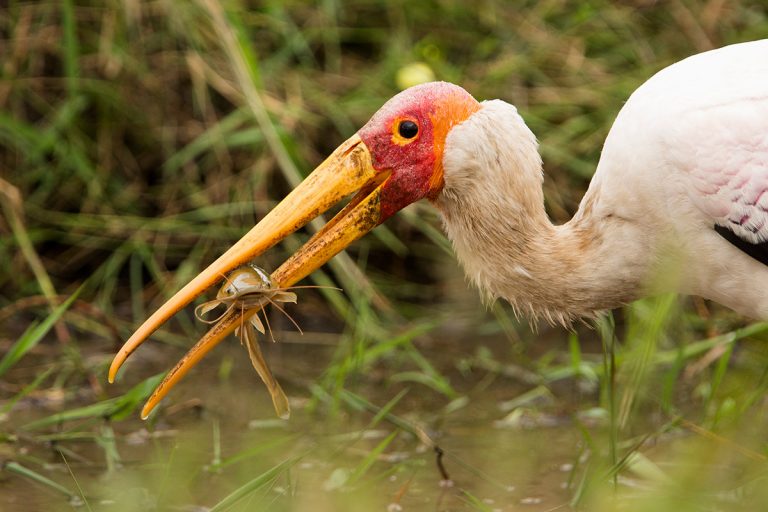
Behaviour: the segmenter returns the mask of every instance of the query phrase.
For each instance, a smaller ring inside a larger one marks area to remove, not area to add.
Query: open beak
[[[390,173],[375,171],[369,150],[358,135],[354,135],[340,146],[295,189],[240,240],[173,296],[140,326],[117,353],[109,369],[109,382],[113,382],[122,364],[155,330],[206,290],[224,278],[229,272],[253,259],[352,193],[357,192],[351,201],[301,248],[272,273],[271,279],[276,287],[287,287],[302,279],[380,223],[380,191]],[[173,371],[178,377],[165,387],[165,392],[192,366],[216,344],[233,331],[242,318],[238,317],[225,322],[225,317],[198,343]],[[195,357],[189,357],[194,351]]]

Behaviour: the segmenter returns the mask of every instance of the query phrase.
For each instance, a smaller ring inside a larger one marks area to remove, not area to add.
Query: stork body
[[[156,328],[235,268],[245,264],[353,192],[358,192],[345,207],[270,276],[276,287],[289,287],[408,204],[426,197],[441,211],[447,233],[466,272],[487,299],[504,298],[523,314],[562,323],[627,303],[649,293],[671,290],[707,297],[752,317],[768,318],[768,40],[734,45],[691,57],[659,72],[633,94],[619,114],[607,138],[594,178],[574,218],[562,226],[551,225],[544,208],[542,164],[535,138],[513,106],[498,100],[479,102],[459,86],[441,82],[419,85],[393,96],[354,136],[350,137],[248,233],[149,317],[118,352],[108,373],[111,382],[124,361]],[[143,411],[145,416],[181,376],[244,320],[232,313],[215,325],[168,375]]]
[[[512,105],[492,100],[449,134],[444,155],[445,185],[436,203],[444,217],[445,228],[469,277],[488,298],[502,297],[526,314],[563,322],[626,303],[648,293],[675,290],[712,299],[751,317],[768,318],[768,260],[759,261],[760,244],[768,238],[768,179],[768,40],[731,46],[691,57],[659,72],[636,91],[621,110],[607,138],[597,170],[575,217],[563,226],[552,226],[545,214],[541,189],[542,169],[534,137]],[[752,246],[758,253],[753,258],[724,237],[723,233]]]

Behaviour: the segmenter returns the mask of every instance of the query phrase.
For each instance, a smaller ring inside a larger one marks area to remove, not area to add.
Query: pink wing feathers
[[[724,228],[736,235],[741,240],[755,245],[768,241],[768,90],[765,96],[745,99],[687,112],[676,120],[668,145],[671,168],[683,170],[689,179],[686,185],[688,195],[699,208],[710,217],[714,226],[719,226],[718,232],[722,233]]]

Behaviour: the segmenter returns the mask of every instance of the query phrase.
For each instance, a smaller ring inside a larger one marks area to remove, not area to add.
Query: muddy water
[[[397,366],[380,366],[370,375],[354,378],[345,387],[381,407],[404,389],[407,394],[390,412],[413,428],[404,430],[385,418],[373,425],[374,414],[312,399],[307,386],[319,379],[331,359],[333,346],[283,343],[266,347],[265,354],[292,400],[293,414],[289,421],[276,420],[267,392],[250,366],[245,353],[233,340],[192,373],[164,404],[164,409],[147,423],[138,419],[138,411],[122,421],[93,420],[67,423],[47,430],[27,432],[19,426],[57,411],[87,405],[95,400],[86,390],[72,390],[54,404],[25,399],[5,419],[2,430],[18,436],[2,446],[4,459],[18,461],[85,497],[84,501],[63,496],[48,487],[5,471],[0,482],[0,510],[205,510],[254,477],[293,457],[299,458],[273,482],[238,502],[232,510],[516,510],[545,511],[566,505],[572,493],[565,488],[572,466],[582,449],[583,437],[564,412],[551,410],[525,428],[508,428],[497,423],[505,416],[497,404],[530,389],[519,382],[476,371],[463,375],[455,370],[455,353],[447,349],[433,363],[449,374],[452,383],[467,403],[447,411],[449,400],[417,383],[388,383],[386,377],[397,373]],[[106,389],[113,396],[150,375],[169,367],[179,355],[175,349],[158,344],[144,348],[128,366],[117,389]],[[443,452],[440,465],[433,445],[413,435],[413,430],[425,433]],[[114,451],[108,446],[109,428],[115,433]],[[379,452],[375,451],[395,431],[394,437]],[[231,363],[233,368],[222,378],[222,368]],[[61,439],[51,442],[46,434],[54,434]]]

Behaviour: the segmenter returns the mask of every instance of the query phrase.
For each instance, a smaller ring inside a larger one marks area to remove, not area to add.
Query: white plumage
[[[595,176],[574,218],[563,226],[552,226],[545,214],[541,189],[541,164],[534,137],[511,105],[491,100],[448,135],[444,156],[445,188],[437,200],[447,231],[468,274],[488,298],[505,297],[522,313],[563,322],[625,303],[648,293],[671,290],[706,296],[749,316],[768,318],[768,267],[718,234],[714,226],[720,225],[748,244],[758,244],[768,239],[768,40],[735,45],[690,57],[659,72],[636,91],[621,110],[607,138]]]
[[[707,223],[715,222],[732,230],[738,235],[753,242],[762,242],[768,239],[766,212],[768,196],[761,196],[768,187],[768,40],[730,46],[691,57],[661,71],[635,92],[617,119],[616,125],[643,123],[652,136],[649,149],[657,151],[655,158],[660,168],[681,173],[681,186],[707,217]],[[607,145],[613,140],[609,135]]]

